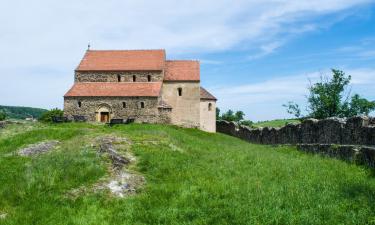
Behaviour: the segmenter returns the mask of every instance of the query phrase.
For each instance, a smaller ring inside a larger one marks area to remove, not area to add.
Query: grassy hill
[[[257,122],[253,124],[253,126],[258,127],[280,127],[284,126],[288,123],[300,123],[300,121],[295,119],[276,119],[278,120],[263,121]]]
[[[73,123],[69,124],[51,125],[26,123],[21,125],[14,124],[0,131],[0,213],[0,224],[194,224],[367,224],[375,222],[375,180],[373,171],[334,159],[301,153],[292,147],[275,147],[250,144],[235,138],[221,134],[211,134],[192,129],[185,129],[169,126],[136,124],[111,127],[99,125]],[[134,195],[124,198],[117,198],[107,191],[101,190],[93,191],[97,183],[111,175],[108,167],[112,161],[107,155],[98,155],[94,142],[97,138],[110,135],[126,138],[131,147],[127,150],[136,156],[135,164],[129,169],[143,175],[146,180],[145,186]],[[58,140],[62,143],[55,151],[32,157],[24,157],[14,154],[21,147],[44,140]]]
[[[7,115],[8,118],[17,119],[24,119],[28,117],[33,116],[34,118],[38,118],[40,117],[42,113],[46,112],[48,110],[37,108],[28,107],[12,106],[4,106],[0,105],[0,111],[4,111]]]

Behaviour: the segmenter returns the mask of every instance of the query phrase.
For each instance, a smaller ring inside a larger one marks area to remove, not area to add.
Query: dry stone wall
[[[238,126],[236,123],[224,121],[217,121],[216,126],[218,132],[237,137],[252,143],[276,145],[281,144],[286,144],[297,145],[298,149],[302,151],[321,154],[375,167],[375,118],[361,116],[349,118],[348,120],[337,118],[331,118],[323,120],[308,119],[299,124],[289,124],[280,128],[270,128],[268,127],[255,129],[244,126]]]

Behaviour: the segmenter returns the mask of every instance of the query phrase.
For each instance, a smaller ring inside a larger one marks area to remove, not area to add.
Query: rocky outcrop
[[[363,116],[358,116],[347,119],[335,118],[331,118],[322,120],[308,119],[299,124],[288,124],[281,128],[251,128],[237,125],[236,123],[224,121],[216,121],[217,132],[223,133],[240,138],[252,143],[265,144],[288,144],[297,145],[300,150],[313,153],[317,153],[350,161],[353,161],[373,167],[375,166],[375,148],[370,146],[375,146],[375,118],[371,118]]]

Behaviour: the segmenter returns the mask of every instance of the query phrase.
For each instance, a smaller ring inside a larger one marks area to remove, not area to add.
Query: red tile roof
[[[200,68],[199,61],[185,60],[167,60],[165,66],[164,80],[169,81],[199,81],[200,79]]]
[[[64,97],[87,97],[91,96],[104,97],[135,97],[135,96],[139,97],[143,96],[158,97],[160,93],[162,82],[137,82],[131,83],[125,82],[121,83],[101,82],[81,82],[79,83],[75,83],[71,89],[66,93]]]
[[[200,87],[200,99],[209,100],[215,100],[215,101],[217,100],[216,97],[215,97],[205,89],[202,87]]]
[[[76,70],[77,71],[160,71],[164,69],[165,59],[165,50],[88,50],[84,56]]]

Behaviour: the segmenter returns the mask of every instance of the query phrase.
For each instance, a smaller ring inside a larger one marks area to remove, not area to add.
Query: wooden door
[[[100,121],[102,122],[106,122],[104,123],[109,122],[109,113],[107,112],[102,112],[101,114]]]

